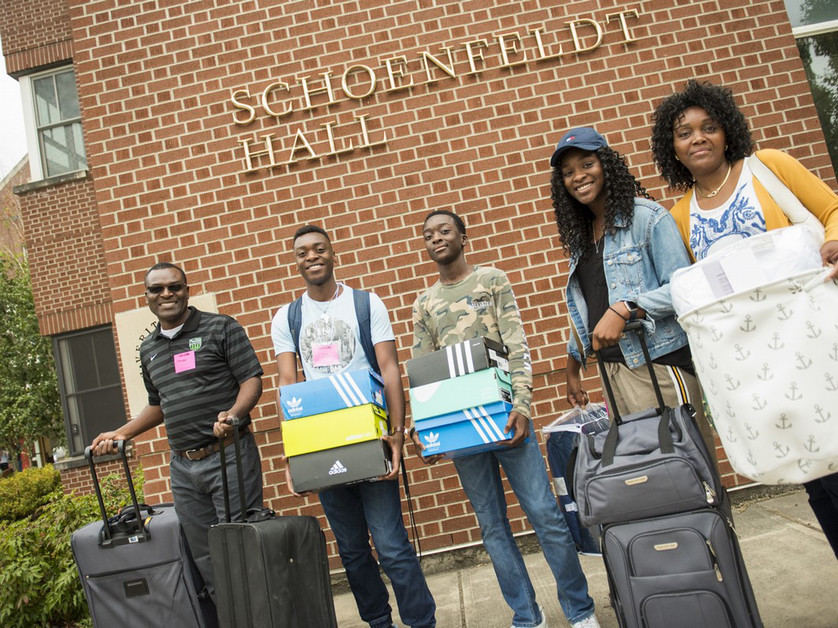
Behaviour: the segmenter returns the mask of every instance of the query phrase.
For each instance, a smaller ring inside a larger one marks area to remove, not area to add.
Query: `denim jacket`
[[[673,218],[667,210],[653,201],[636,197],[632,224],[627,228],[624,219],[618,218],[615,223],[616,231],[605,235],[603,249],[603,262],[610,303],[621,301],[633,301],[646,311],[646,319],[641,319],[652,360],[685,346],[687,342],[686,334],[676,321],[670,295],[669,281],[675,270],[691,263]],[[574,275],[578,262],[578,256],[571,256],[566,298],[573,335],[568,344],[568,354],[584,366],[587,357],[593,353],[590,331],[587,327],[588,313],[578,280]],[[635,333],[622,335],[619,345],[627,365],[632,369],[645,363],[639,339]],[[579,342],[584,346],[584,356],[580,355]]]

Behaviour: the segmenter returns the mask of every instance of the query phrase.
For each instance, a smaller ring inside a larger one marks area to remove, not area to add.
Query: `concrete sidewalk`
[[[734,495],[734,517],[742,549],[765,628],[838,628],[838,562],[810,510],[804,490],[796,490],[785,494],[763,497],[743,491]],[[441,628],[509,628],[512,614],[502,599],[492,567],[482,553],[485,562],[428,576],[428,582],[437,604],[437,625]],[[569,626],[559,607],[552,575],[540,551],[524,556],[539,601],[545,610],[550,628]],[[581,562],[588,579],[590,592],[597,606],[597,616],[603,628],[618,628],[618,622],[609,601],[605,569],[601,558],[581,556]],[[341,628],[364,628],[351,593],[335,595],[338,623]],[[395,600],[391,589],[391,604],[394,609],[394,620],[399,623]]]

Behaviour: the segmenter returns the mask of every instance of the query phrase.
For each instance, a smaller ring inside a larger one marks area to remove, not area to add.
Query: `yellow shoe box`
[[[376,439],[389,432],[387,412],[377,405],[369,403],[364,405],[347,408],[296,419],[282,421],[282,427],[285,455],[290,457]]]

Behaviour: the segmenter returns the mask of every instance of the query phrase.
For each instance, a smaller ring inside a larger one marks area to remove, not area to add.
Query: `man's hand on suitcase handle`
[[[117,441],[125,441],[130,440],[118,431],[110,431],[99,434],[92,442],[91,447],[93,456],[98,456],[112,454],[117,452]]]
[[[236,417],[228,411],[221,411],[218,415],[217,419],[213,426],[213,432],[216,437],[223,440],[232,435],[233,431],[232,422]]]

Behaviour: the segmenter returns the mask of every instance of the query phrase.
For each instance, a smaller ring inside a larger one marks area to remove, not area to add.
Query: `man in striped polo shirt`
[[[140,359],[143,378],[148,394],[148,404],[138,415],[116,431],[103,432],[92,443],[94,455],[112,453],[115,440],[129,440],[161,424],[165,425],[171,450],[170,477],[174,504],[194,558],[211,596],[215,598],[208,542],[208,528],[224,518],[218,438],[213,433],[229,433],[228,421],[235,416],[242,421],[242,464],[247,508],[262,508],[262,482],[260,457],[253,437],[249,430],[250,413],[262,394],[262,368],[241,325],[228,316],[200,311],[188,305],[189,289],[184,271],[174,264],[163,262],[151,266],[145,277],[145,292],[149,308],[158,318],[158,326],[140,345]],[[231,504],[239,504],[239,498],[234,456],[227,459]],[[232,437],[226,436],[225,445],[232,443]]]

